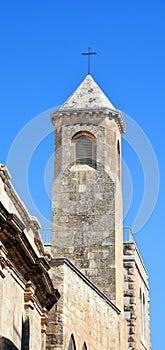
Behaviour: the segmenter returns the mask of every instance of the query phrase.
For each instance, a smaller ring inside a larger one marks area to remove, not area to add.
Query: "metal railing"
[[[44,246],[46,244],[51,244],[52,238],[52,229],[50,228],[42,228],[41,227],[40,232]]]
[[[52,238],[52,229],[50,228],[41,228],[41,230],[40,230],[43,243],[46,244],[51,244]],[[132,231],[130,227],[128,226],[124,226],[123,229],[123,242],[132,242],[136,244],[136,242]]]
[[[135,241],[133,233],[130,227],[128,226],[124,226],[123,229],[123,242],[127,242],[131,243],[131,242],[136,244],[136,241]]]

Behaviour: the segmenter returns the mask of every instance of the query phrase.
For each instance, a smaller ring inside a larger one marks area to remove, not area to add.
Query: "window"
[[[145,296],[143,292],[143,334],[144,340],[146,337],[146,309]]]
[[[140,287],[140,322],[141,336],[144,340],[146,337],[146,305],[144,292],[143,295]]]
[[[142,296],[141,287],[140,290],[140,331],[142,337],[143,335],[143,309]]]
[[[84,132],[79,132],[73,136],[72,141],[73,142],[75,143],[75,163],[78,164],[85,164],[96,169],[96,139],[94,135],[86,131],[82,131]]]
[[[84,342],[82,350],[87,350],[87,347],[85,342]]]
[[[117,172],[118,178],[120,181],[120,142],[118,139],[117,144]]]
[[[76,347],[74,338],[73,333],[70,338],[69,347],[68,345],[68,350],[76,350]]]

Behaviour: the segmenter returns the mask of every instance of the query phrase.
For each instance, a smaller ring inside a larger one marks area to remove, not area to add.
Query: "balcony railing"
[[[125,226],[124,228],[123,226],[123,242],[127,242],[131,243],[131,242],[136,244],[136,242],[134,238],[134,236],[130,227]]]
[[[52,229],[50,228],[42,228],[41,227],[40,232],[42,238],[43,244],[48,243],[46,244],[51,244],[52,238]]]
[[[134,238],[134,236],[130,227],[125,226],[124,228],[123,226],[123,242],[132,242],[136,244],[136,242]],[[44,228],[40,230],[43,243],[51,244],[52,236],[52,229],[50,228]]]

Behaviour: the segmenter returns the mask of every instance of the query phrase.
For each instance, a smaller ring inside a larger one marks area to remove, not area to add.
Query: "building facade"
[[[54,288],[48,272],[50,267],[39,233],[40,226],[37,220],[30,215],[14,189],[10,181],[10,175],[5,166],[1,164],[0,167],[0,350],[31,350],[40,349],[45,350],[46,346],[46,333],[48,317],[48,312],[60,297],[58,290]]]

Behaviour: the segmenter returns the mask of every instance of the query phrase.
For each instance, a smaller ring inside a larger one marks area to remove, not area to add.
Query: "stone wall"
[[[135,350],[149,350],[151,346],[150,341],[150,328],[149,323],[150,319],[149,312],[149,296],[148,279],[148,275],[138,250],[136,244],[132,242],[133,243],[124,243],[124,303],[125,319],[127,320],[128,344]],[[145,313],[146,333],[145,337],[142,333],[142,313],[140,299],[140,289],[145,296]]]
[[[79,269],[107,296],[123,311],[123,287],[122,283],[123,279],[122,238],[122,206],[120,176],[119,172],[120,168],[120,156],[119,149],[121,136],[117,124],[113,118],[109,118],[103,113],[96,113],[91,116],[87,113],[82,116],[72,114],[62,117],[62,125],[59,126],[57,117],[55,124],[56,129],[55,176],[53,187],[52,212],[53,223],[52,226],[52,252],[55,257],[64,257],[73,262],[75,266]],[[78,132],[87,132],[92,134],[96,138],[97,150],[96,169],[86,165],[81,165],[75,164],[75,146],[71,138]]]
[[[0,349],[7,350],[11,349],[18,350],[34,350],[39,349],[45,350],[47,315],[48,311],[60,297],[58,290],[54,289],[48,271],[50,267],[48,263],[48,257],[40,240],[37,223],[29,214],[14,189],[11,183],[9,174],[5,166],[0,165]],[[26,223],[30,225],[31,236],[29,235]]]
[[[29,297],[29,289],[28,292],[28,299],[30,300],[25,301],[26,281],[15,268],[11,262],[7,261],[7,252],[1,243],[0,248],[0,259],[1,263],[0,284],[0,341],[2,345],[1,349],[9,350],[11,346],[16,348],[24,350],[33,349],[41,349],[42,338],[41,329],[41,324],[42,308],[37,305],[37,302],[34,301],[32,302]]]
[[[1,304],[0,311],[0,336],[7,340],[7,339],[13,342],[18,349],[21,348],[22,328],[24,312],[24,292],[22,280],[18,282],[18,277],[9,269],[4,272],[5,268],[3,271],[3,279],[1,274],[0,281],[0,306]]]
[[[67,260],[59,259],[53,259],[51,263],[52,266],[51,273],[52,278],[60,291],[61,297],[57,304],[49,313],[49,325],[47,331],[47,350],[67,350],[71,336],[73,334],[76,346],[76,350],[82,350],[84,341],[87,345],[87,349],[94,350],[98,349],[107,350],[126,350],[126,332],[125,323],[120,312],[110,300],[102,293],[83,275]]]

